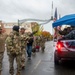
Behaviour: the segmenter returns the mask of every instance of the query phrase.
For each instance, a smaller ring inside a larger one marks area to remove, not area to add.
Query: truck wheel
[[[54,63],[55,65],[59,65],[59,58],[56,52],[54,54]]]

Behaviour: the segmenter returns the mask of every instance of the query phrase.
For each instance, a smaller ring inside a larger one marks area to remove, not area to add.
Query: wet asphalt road
[[[54,66],[54,58],[53,60],[54,57],[53,52],[54,54],[53,42],[51,41],[52,42],[47,42],[46,45],[45,51],[43,54],[41,51],[36,53],[36,55],[32,54],[32,59],[30,60],[26,59],[26,64],[25,62],[26,66],[24,70],[22,70],[22,75],[75,75],[75,61],[66,61],[62,63],[58,66]],[[5,51],[3,62],[3,68],[2,75],[9,75],[9,66],[8,57]],[[16,63],[14,63],[14,67],[15,66],[14,68],[16,74]]]

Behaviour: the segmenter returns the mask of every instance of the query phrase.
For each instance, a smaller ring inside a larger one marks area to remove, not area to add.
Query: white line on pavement
[[[41,59],[40,59],[37,64],[36,64],[31,72],[32,74],[34,71],[38,66],[41,62]]]

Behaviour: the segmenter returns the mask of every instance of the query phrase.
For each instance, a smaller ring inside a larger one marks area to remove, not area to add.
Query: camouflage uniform
[[[38,37],[37,36],[35,40],[36,44],[36,50],[37,48],[39,52],[40,44],[40,38]]]
[[[0,35],[0,72],[2,69],[2,64],[3,56],[5,49],[5,40],[7,36],[6,34],[2,33]]]
[[[17,74],[15,75],[20,75],[21,69],[21,38],[19,34],[19,32],[13,31],[13,33],[12,31],[8,37],[7,36],[6,43],[7,49],[7,53],[9,57],[9,70],[10,68],[9,73],[12,75],[14,74],[14,70],[13,63],[14,65],[14,60],[16,57],[17,69]]]
[[[24,33],[22,35],[20,32],[21,40],[21,49],[22,53],[21,58],[21,63],[23,69],[25,65],[26,53],[26,48],[28,36]]]
[[[42,52],[44,52],[45,46],[45,39],[42,35],[40,38],[40,44]]]

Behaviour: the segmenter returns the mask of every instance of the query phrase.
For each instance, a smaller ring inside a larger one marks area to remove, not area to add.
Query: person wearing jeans
[[[27,43],[27,50],[28,58],[31,59],[32,50],[33,40],[33,36],[30,36],[30,37]]]
[[[28,57],[31,57],[32,50],[32,46],[28,45],[27,47],[27,51]]]

